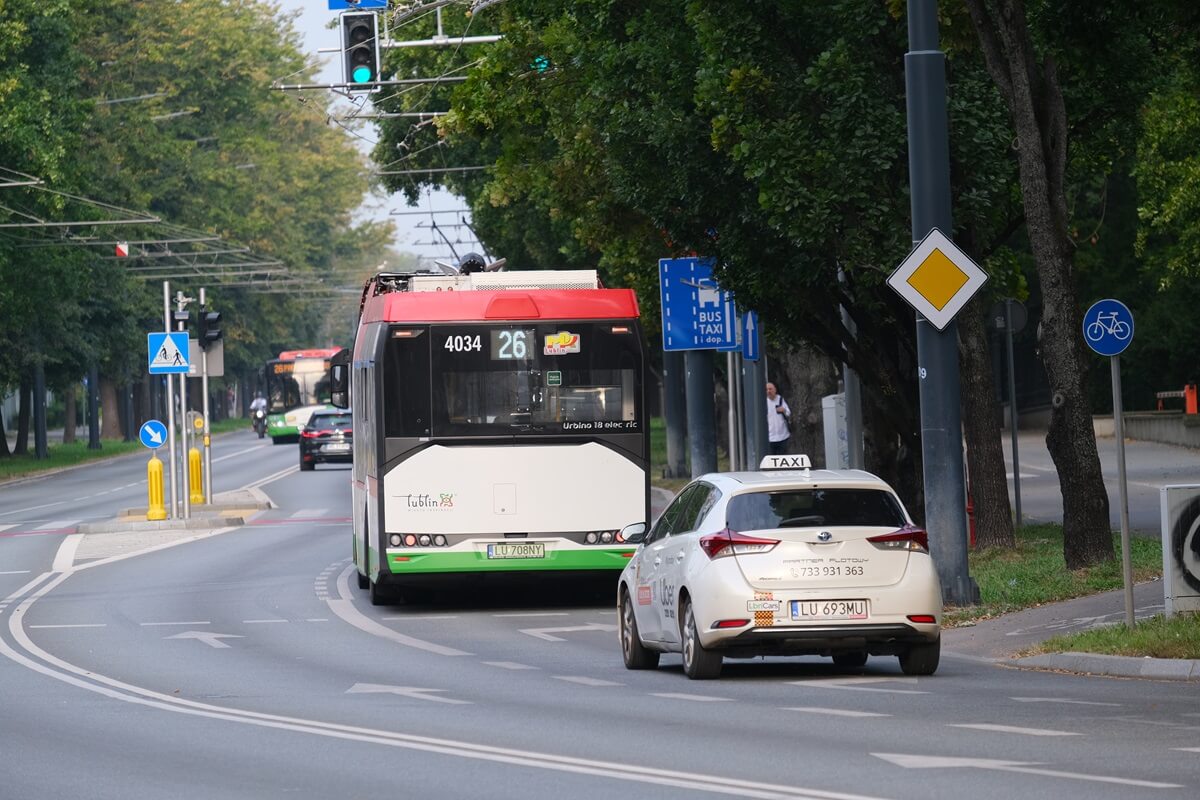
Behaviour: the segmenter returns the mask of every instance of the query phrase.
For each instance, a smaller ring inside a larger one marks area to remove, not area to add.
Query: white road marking
[[[783,710],[795,711],[808,713],[857,718],[876,717],[892,717],[890,714],[843,709],[811,707],[785,707]]]
[[[521,664],[516,662],[500,661],[484,661],[483,664],[509,670],[535,670],[539,669],[538,667]]]
[[[194,639],[200,641],[213,648],[218,649],[229,649],[231,646],[219,640],[230,638],[245,638],[239,635],[224,634],[208,631],[188,631],[165,637],[163,639]]]
[[[11,571],[0,571],[0,575],[8,575],[25,574],[29,574],[31,570],[13,570]]]
[[[675,699],[700,702],[728,702],[733,700],[731,698],[727,698],[679,693],[650,693],[654,696],[669,699]]]
[[[64,572],[70,570],[73,566],[76,553],[79,546],[83,538],[83,534],[76,533],[67,536],[60,545],[57,552],[52,565],[52,571],[57,572]]]
[[[290,515],[290,519],[305,519],[319,517],[324,515],[328,509],[321,508],[317,509],[301,509]]]
[[[406,646],[445,656],[467,656],[472,654],[454,648],[419,639],[399,633],[367,617],[357,610],[350,599],[349,577],[356,569],[353,564],[348,564],[342,571],[336,580],[338,597],[325,597],[324,600],[334,614],[351,625],[369,634]]]
[[[15,522],[10,524],[0,524],[0,532],[16,527],[17,525]]]
[[[32,625],[26,626],[31,629],[55,629],[78,628],[101,628],[107,625],[103,623],[95,623],[91,624],[52,624]]]
[[[832,678],[814,679],[788,682],[793,685],[810,688],[834,689],[856,691],[914,695],[930,693],[922,690],[909,689],[879,688],[862,685],[893,682],[909,684],[917,684],[917,678],[868,677],[852,678],[836,677]]]
[[[1082,705],[1101,706],[1119,707],[1123,704],[1110,702],[1088,701],[1048,697],[1012,697],[1009,699],[1019,702],[1038,702],[1068,704]]]
[[[548,617],[569,616],[569,612],[523,612],[521,613],[502,613],[492,614],[491,616],[499,618],[543,617]]]
[[[1180,785],[1104,776],[1074,773],[1038,768],[1034,767],[1032,762],[1004,761],[995,759],[946,757],[880,753],[871,753],[876,757],[905,768],[975,768],[1005,771],[1061,778],[1135,786],[1146,788],[1182,788]]]
[[[622,686],[625,684],[584,676],[551,676],[558,680],[588,686],[597,687],[618,686]]]
[[[976,724],[948,724],[949,727],[963,728],[993,732],[1009,733],[1034,736],[1052,737],[1065,736],[1081,736],[1081,733],[1055,730],[1030,728],[993,724],[980,723]]]
[[[1189,752],[1200,753],[1200,747],[1190,747],[1188,748],[1173,748],[1174,750],[1184,752]]]
[[[1184,723],[1162,720],[1154,720],[1142,719],[1137,717],[1121,716],[1116,717],[1108,717],[1107,719],[1118,721],[1159,727],[1163,727],[1181,730],[1200,730],[1200,726],[1188,725]]]
[[[589,623],[584,625],[576,626],[524,629],[520,629],[520,632],[543,640],[555,642],[563,642],[567,640],[552,634],[559,633],[582,631],[617,631],[619,626],[599,623]]]
[[[438,615],[394,615],[381,618],[385,621],[431,620],[459,619],[458,615]]]
[[[245,485],[240,489],[251,489],[260,487],[280,479],[294,473],[298,473],[299,469],[299,465],[293,465],[278,472],[258,480]]]
[[[60,530],[75,526],[81,520],[77,519],[65,519],[61,520],[54,520],[46,523],[33,529],[38,531],[49,530]]]
[[[187,626],[210,625],[212,621],[160,621],[158,622],[143,622],[138,625],[147,627],[168,626]]]
[[[281,623],[287,623],[288,619],[250,619],[248,620],[242,620],[242,624],[258,624]]]
[[[471,701],[439,696],[432,694],[446,691],[442,689],[437,689],[395,686],[365,683],[355,683],[346,693],[389,693],[411,698],[449,704],[472,704]]]
[[[237,451],[221,456],[222,457],[212,459],[212,463],[217,463],[248,453],[258,450],[266,446],[264,445],[256,445],[256,446]]]
[[[0,654],[19,664],[48,677],[103,696],[136,705],[200,717],[336,739],[349,742],[366,743],[506,765],[529,768],[737,796],[779,800],[874,800],[865,796],[697,773],[518,749],[458,740],[437,738],[250,711],[189,700],[125,683],[59,659],[34,645],[22,626],[23,618],[33,604],[65,581],[72,573],[44,573],[8,598],[21,601],[9,619],[9,630],[20,652],[0,637]]]
[[[312,623],[329,622],[328,618],[309,618],[304,621]]]
[[[64,504],[68,501],[58,501],[56,502],[18,509],[7,512],[0,512],[0,516],[7,516],[24,512],[29,511],[39,510]]]

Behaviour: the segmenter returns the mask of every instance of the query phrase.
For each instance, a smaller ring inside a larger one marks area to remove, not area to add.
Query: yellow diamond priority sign
[[[977,265],[942,232],[935,227],[915,248],[887,280],[888,284],[918,312],[928,319],[938,330],[944,330],[987,280],[989,276]]]

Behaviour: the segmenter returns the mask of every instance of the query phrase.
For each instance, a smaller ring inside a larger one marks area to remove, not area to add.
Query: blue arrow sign
[[[713,261],[709,259],[682,258],[659,260],[662,313],[663,345],[665,351],[697,350],[712,349],[725,351],[738,349],[738,318],[732,294],[719,288],[712,276]]]
[[[368,10],[387,9],[388,0],[328,0],[328,6],[329,10]]]
[[[150,374],[186,374],[189,370],[189,345],[187,332],[173,332],[169,333],[148,333],[148,370]]]
[[[156,449],[161,446],[167,441],[168,433],[165,425],[160,420],[152,419],[145,422],[139,431],[139,437],[142,444],[147,448]]]
[[[1113,299],[1103,299],[1093,304],[1083,316],[1082,328],[1085,340],[1090,348],[1098,354],[1109,357],[1118,355],[1126,349],[1132,341],[1134,332],[1134,318],[1129,309],[1120,301]]]
[[[742,318],[742,352],[744,360],[757,361],[760,357],[760,330],[757,313],[752,311],[746,311]]]

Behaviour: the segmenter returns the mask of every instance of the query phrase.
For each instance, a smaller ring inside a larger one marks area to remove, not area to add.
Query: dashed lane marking
[[[28,625],[27,627],[31,629],[63,629],[86,628],[101,628],[106,627],[106,623],[91,623],[87,624],[52,624]]]
[[[558,680],[586,686],[598,687],[623,686],[624,684],[616,682],[584,676],[551,676]]]
[[[844,709],[812,707],[785,707],[783,710],[793,711],[816,714],[836,716],[856,718],[879,717],[890,717],[890,714]]]
[[[898,694],[928,694],[929,692],[920,690],[910,689],[884,688],[862,685],[892,682],[911,684],[916,684],[917,680],[912,678],[874,677],[846,678],[814,679],[788,682],[794,685],[806,688],[815,688]]]
[[[1078,700],[1064,698],[1044,697],[1010,697],[1012,701],[1033,703],[1038,702],[1081,705],[1117,707],[1121,707],[1122,703]]]
[[[246,620],[242,620],[242,624],[258,624],[281,623],[286,623],[290,621],[286,619],[250,619]]]
[[[154,622],[145,622],[139,623],[140,626],[147,627],[178,626],[212,625],[211,621],[156,621]]]
[[[31,570],[12,570],[10,571],[0,571],[0,575],[6,575],[29,574]]]
[[[1045,737],[1081,736],[1081,733],[1055,730],[1030,728],[992,724],[980,723],[978,724],[951,724],[947,726],[952,727],[985,731]]]
[[[383,617],[383,621],[398,621],[421,620],[443,620],[458,619],[458,615],[395,615]]]
[[[513,618],[536,617],[548,617],[569,616],[569,612],[523,612],[519,613],[499,613],[490,615],[498,618]]]
[[[484,661],[483,664],[509,670],[538,670],[540,668],[515,662],[501,661]]]
[[[661,698],[700,702],[731,702],[732,698],[727,698],[679,693],[651,693],[652,696],[661,697]]]

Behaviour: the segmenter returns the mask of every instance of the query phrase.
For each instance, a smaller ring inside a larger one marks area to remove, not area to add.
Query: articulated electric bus
[[[329,373],[331,357],[341,352],[341,348],[319,348],[281,352],[279,358],[267,361],[264,368],[268,407],[267,432],[275,444],[299,441],[300,432],[316,409],[329,408],[330,398]]]
[[[332,360],[333,404],[345,407],[353,399],[353,558],[360,587],[369,590],[372,603],[383,603],[386,593],[421,594],[449,578],[504,573],[610,573],[615,579],[634,551],[619,535],[623,527],[649,519],[649,437],[644,398],[645,345],[633,290],[601,289],[594,271],[544,271],[429,275],[378,275],[366,284],[354,348]]]

